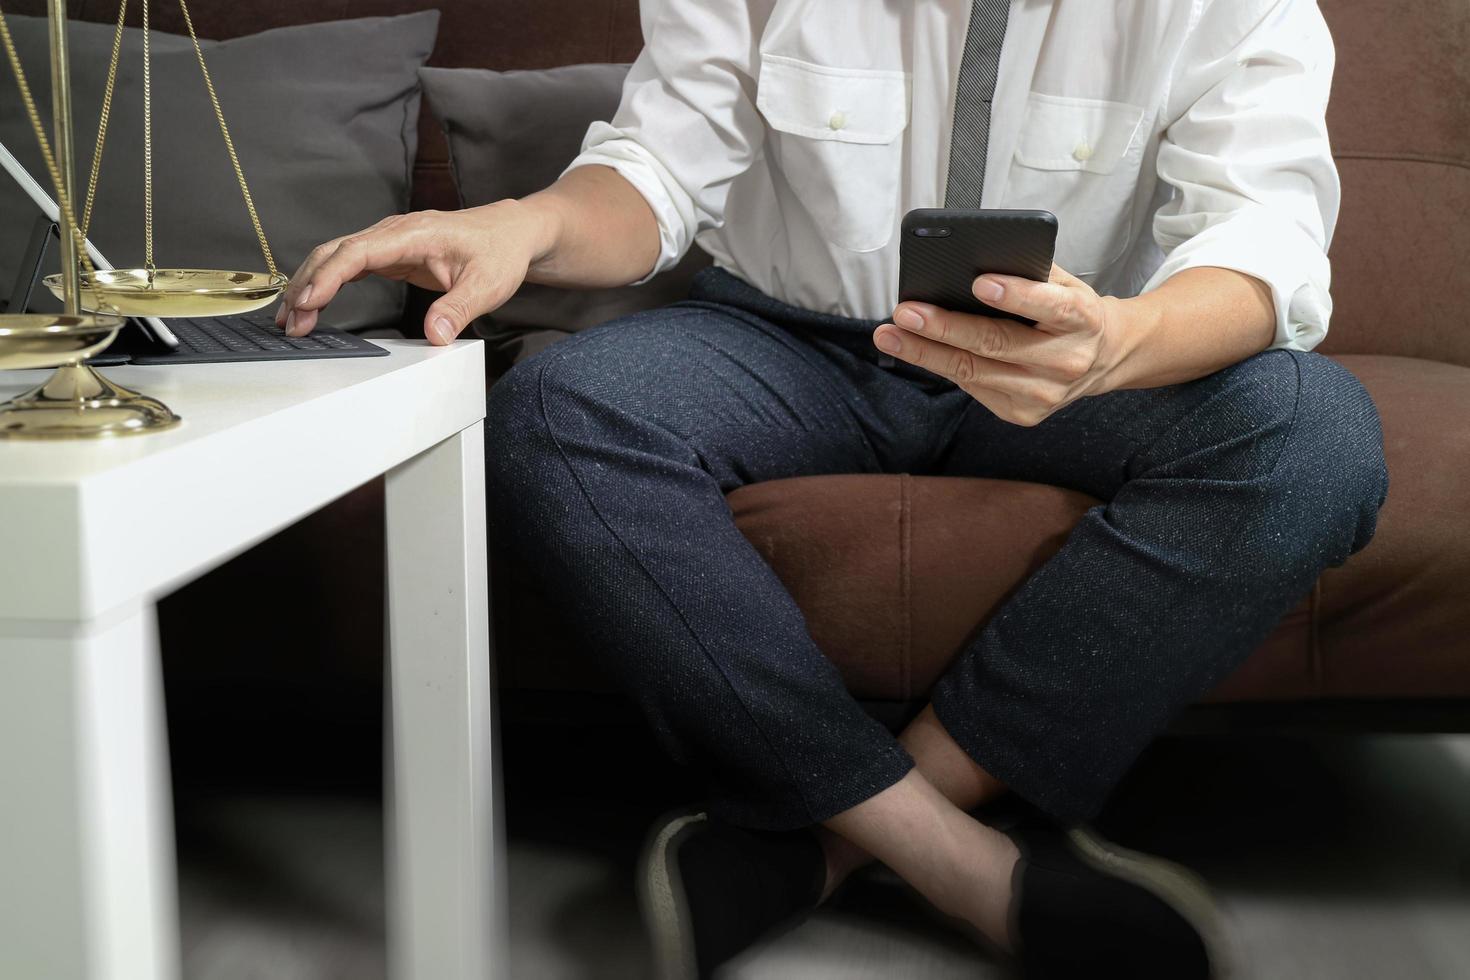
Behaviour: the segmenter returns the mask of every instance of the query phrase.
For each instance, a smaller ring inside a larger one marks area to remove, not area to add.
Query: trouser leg
[[[812,347],[756,318],[705,307],[673,307],[607,324],[560,343],[514,369],[491,389],[487,418],[487,482],[493,543],[527,567],[597,656],[640,705],[670,752],[711,772],[714,808],[745,825],[784,828],[816,823],[867,798],[899,779],[913,764],[891,736],[861,710],[810,638],[800,611],[773,572],[735,526],[723,493],[749,482],[808,474],[875,471],[880,465],[860,419],[850,383]]]
[[[1348,371],[1319,355],[1273,350],[1190,384],[1083,399],[1035,428],[1014,427],[972,404],[945,459],[944,472],[1050,483],[1086,491],[1108,502],[1087,512],[1059,552],[1017,590],[941,680],[933,694],[935,711],[947,730],[978,764],[1027,799],[1064,821],[1087,819],[1147,743],[1183,708],[1198,699],[1242,663],[1327,566],[1339,564],[1370,539],[1387,486],[1377,414],[1367,393]]]

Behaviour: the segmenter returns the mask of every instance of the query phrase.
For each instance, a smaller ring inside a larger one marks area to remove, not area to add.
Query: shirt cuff
[[[652,269],[632,285],[642,284],[677,263],[693,242],[688,229],[693,228],[695,219],[693,202],[677,183],[668,169],[642,145],[605,122],[595,122],[585,137],[583,152],[572,161],[563,174],[582,166],[601,165],[615,170],[641,194],[654,214],[659,229],[660,251]]]
[[[1321,244],[1293,221],[1285,220],[1261,207],[1239,210],[1209,226],[1174,248],[1140,291],[1148,292],[1186,268],[1218,266],[1258,278],[1271,289],[1276,315],[1275,339],[1271,347],[1309,351],[1326,337],[1332,309],[1330,293],[1330,265]]]

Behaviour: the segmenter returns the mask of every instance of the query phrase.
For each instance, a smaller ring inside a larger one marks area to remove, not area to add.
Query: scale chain
[[[0,41],[3,45],[22,98],[29,120],[37,138],[44,162],[56,192],[58,208],[66,219],[75,240],[76,253],[88,274],[96,274],[85,246],[85,238],[78,225],[73,211],[69,190],[63,181],[28,83],[11,34],[2,10],[0,10]]]
[[[200,46],[186,0],[179,0],[180,9],[184,18],[211,103],[242,193],[243,198],[269,272],[273,276],[280,276],[252,198],[216,92]]]
[[[110,115],[126,15],[129,0],[121,0],[106,80],[99,124],[81,224],[82,237],[86,237],[89,230],[105,141]]]
[[[53,183],[56,187],[59,207],[67,214],[77,241],[77,253],[88,274],[96,273],[83,246],[91,218],[107,131],[120,56],[127,0],[122,0],[117,21],[82,222],[76,221],[67,189],[62,186],[58,168],[2,11],[0,15],[0,35]],[[178,1],[213,110],[255,234],[269,272],[273,276],[280,275],[252,197],[197,35],[186,0]],[[150,1],[141,0],[144,94],[145,264],[151,282],[154,271],[151,73]]]
[[[149,0],[142,1],[143,92],[144,104],[143,124],[145,187],[144,202],[145,224],[145,267],[148,277],[148,285],[152,288],[156,271],[153,244],[153,182],[151,126],[152,119],[151,102],[151,53],[150,40],[151,34],[149,22],[150,5]]]

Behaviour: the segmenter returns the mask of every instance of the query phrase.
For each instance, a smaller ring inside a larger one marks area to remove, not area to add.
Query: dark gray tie
[[[980,208],[984,180],[992,101],[996,86],[1000,54],[1007,26],[1010,0],[973,0],[956,89],[953,126],[944,206],[951,208]]]

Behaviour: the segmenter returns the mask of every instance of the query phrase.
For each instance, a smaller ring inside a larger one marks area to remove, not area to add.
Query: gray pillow
[[[201,41],[252,194],[279,268],[289,276],[312,246],[408,209],[420,98],[417,74],[435,42],[439,13],[427,11],[399,17],[347,20],[278,29],[226,41]],[[155,246],[157,265],[262,270],[264,264],[188,38],[154,32],[152,44]],[[141,31],[126,30],[90,237],[119,266],[141,266],[143,259],[143,207]],[[72,21],[70,31],[78,184],[85,189],[114,30],[111,25]],[[329,322],[348,328],[395,322],[401,313],[406,287],[376,277],[348,287],[330,309]],[[14,183],[0,173],[0,292],[8,292],[37,211]],[[8,66],[0,63],[0,138],[44,186],[51,187]],[[49,71],[44,18],[10,16],[9,23],[33,90],[49,121]]]
[[[552,184],[580,150],[581,142],[591,122],[610,119],[618,106],[627,64],[589,64],[534,71],[423,68],[420,73],[426,99],[448,137],[451,158],[462,206],[471,207],[529,194]],[[502,339],[540,330],[575,331],[613,318],[686,298],[693,274],[710,263],[707,256],[695,248],[680,264],[644,284],[610,289],[568,290],[528,284],[491,317],[476,324],[486,339]],[[516,353],[524,354],[545,345],[547,337],[531,335]]]

